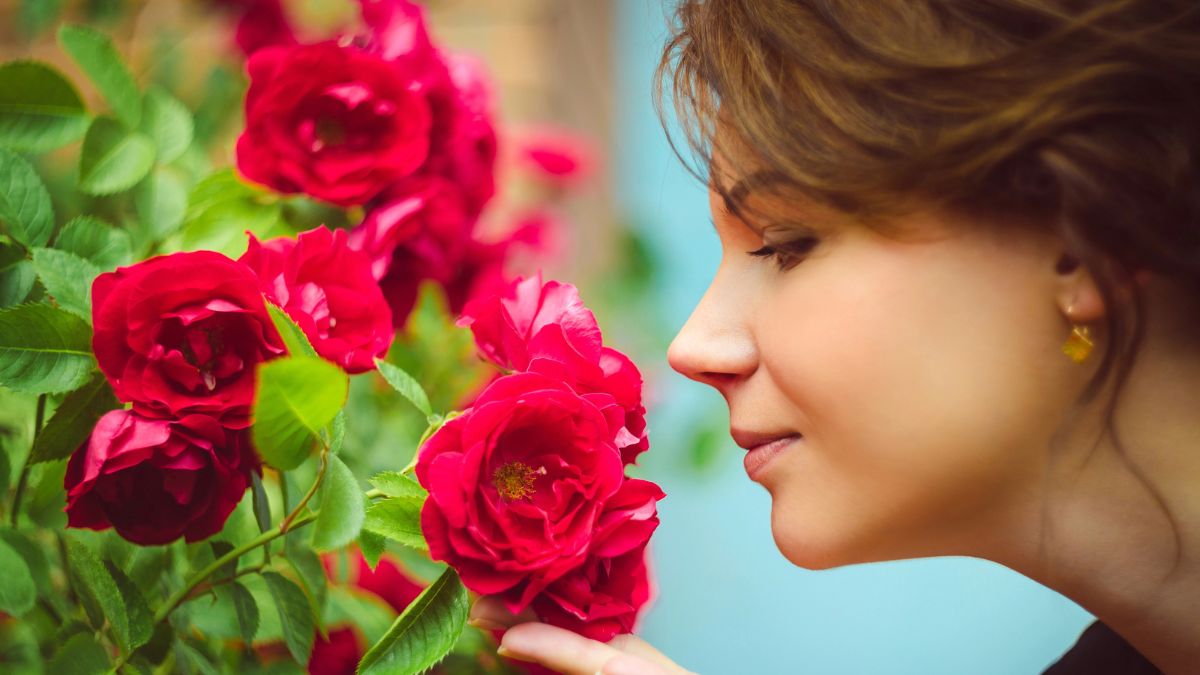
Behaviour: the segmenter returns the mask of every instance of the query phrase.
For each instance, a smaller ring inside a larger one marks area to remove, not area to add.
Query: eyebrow
[[[785,176],[780,172],[773,170],[759,170],[739,179],[727,190],[723,191],[718,186],[717,191],[721,194],[726,210],[731,214],[744,219],[743,214],[738,204],[743,202],[753,190],[768,185],[785,181]]]
[[[750,193],[764,186],[780,183],[785,183],[787,179],[784,174],[768,169],[763,169],[737,179],[728,190],[724,190],[714,181],[714,185],[721,196],[721,201],[725,203],[725,210],[752,229],[757,230],[745,216],[738,204],[744,204]],[[712,228],[716,228],[715,221]]]

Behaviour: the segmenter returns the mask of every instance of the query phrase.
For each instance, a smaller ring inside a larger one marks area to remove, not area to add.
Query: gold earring
[[[1089,329],[1086,325],[1072,324],[1072,332],[1062,347],[1062,352],[1072,359],[1077,364],[1083,363],[1089,356],[1094,345]],[[1073,305],[1067,309],[1068,317],[1073,311]]]

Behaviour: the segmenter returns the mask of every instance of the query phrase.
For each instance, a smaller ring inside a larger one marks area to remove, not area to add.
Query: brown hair
[[[1112,384],[1105,411],[1106,429],[1117,440],[1112,415],[1142,338],[1145,311],[1131,284],[1135,270],[1148,270],[1177,284],[1190,299],[1200,297],[1200,2],[1183,0],[684,0],[677,6],[674,30],[659,65],[656,104],[671,137],[663,100],[670,96],[689,147],[704,163],[691,171],[703,179],[715,155],[728,160],[733,142],[761,168],[801,194],[872,224],[922,204],[981,214],[1009,213],[1059,234],[1095,279],[1108,309],[1101,331],[1105,345],[1096,374],[1081,398],[1081,406]],[[1147,486],[1175,524],[1160,495],[1123,453],[1127,465]]]

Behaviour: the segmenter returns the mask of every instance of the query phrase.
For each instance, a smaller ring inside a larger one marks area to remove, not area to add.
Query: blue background
[[[816,572],[794,567],[775,549],[769,527],[770,495],[744,476],[740,451],[722,448],[713,470],[701,476],[679,469],[692,428],[706,414],[727,415],[718,394],[672,373],[657,378],[657,404],[650,419],[653,451],[644,456],[645,475],[661,483],[669,496],[660,505],[662,522],[652,549],[660,595],[640,626],[643,637],[688,668],[703,673],[895,673],[1000,675],[1039,673],[1069,648],[1092,617],[1073,602],[997,564],[974,559],[948,558],[869,564]],[[652,74],[666,35],[666,8],[658,1],[620,0],[614,46],[618,106],[612,172],[620,210],[637,225],[662,264],[657,283],[661,312],[671,332],[681,327],[716,269],[720,246],[710,226],[705,192],[671,154],[651,101]],[[642,361],[666,361],[662,353],[647,355]]]

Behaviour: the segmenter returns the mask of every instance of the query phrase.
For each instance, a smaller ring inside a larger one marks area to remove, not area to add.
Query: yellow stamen
[[[519,500],[534,494],[534,485],[536,478],[536,474],[545,473],[545,468],[536,471],[523,462],[514,461],[497,468],[493,474],[492,480],[500,495],[509,500]]]

